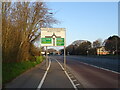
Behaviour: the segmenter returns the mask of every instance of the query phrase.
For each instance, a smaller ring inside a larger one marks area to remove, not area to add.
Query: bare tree
[[[2,3],[2,13],[3,17],[2,18],[2,33],[3,31],[2,37],[3,41],[2,46],[3,44],[3,56],[6,61],[8,61],[8,58],[10,58],[9,56],[12,55],[11,57],[16,57],[15,60],[19,61],[24,60],[28,60],[30,56],[31,46],[34,42],[40,35],[40,27],[50,27],[53,23],[57,23],[57,22],[49,12],[49,10],[44,2],[34,2],[36,3],[30,2],[17,2],[13,3],[7,2],[6,3]],[[5,57],[9,57],[7,58]]]

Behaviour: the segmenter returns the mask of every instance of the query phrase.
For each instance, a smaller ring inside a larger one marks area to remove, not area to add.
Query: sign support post
[[[64,48],[64,70],[66,70],[66,54],[65,45]]]
[[[48,65],[48,55],[47,52],[48,54],[47,49],[47,45],[46,48],[46,69]]]

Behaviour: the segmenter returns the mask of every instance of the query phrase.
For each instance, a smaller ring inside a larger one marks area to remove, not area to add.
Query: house
[[[97,55],[106,55],[110,53],[104,49],[106,48],[103,46],[102,46],[98,48],[97,49]]]

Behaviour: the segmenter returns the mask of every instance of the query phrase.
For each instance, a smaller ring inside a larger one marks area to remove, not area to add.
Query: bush
[[[22,73],[29,69],[33,67],[35,67],[35,65],[39,64],[43,61],[44,57],[40,56],[35,57],[36,59],[36,61],[27,61],[17,62],[3,63],[2,66],[2,74],[3,78],[2,83],[4,84],[10,81]]]

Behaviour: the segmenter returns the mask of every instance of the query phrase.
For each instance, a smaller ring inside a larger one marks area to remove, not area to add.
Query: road
[[[88,57],[78,56],[67,56],[67,65],[69,69],[73,74],[74,72],[74,75],[78,81],[82,84],[84,88],[117,88],[119,87],[120,89],[120,84],[119,82],[120,78],[120,74],[119,74],[116,72],[118,69],[116,65],[118,65],[117,60],[112,61],[112,59],[97,58],[91,57],[93,58]],[[52,57],[58,59],[62,64],[63,60],[63,56],[56,56]],[[102,69],[98,68],[98,67],[102,67]],[[111,68],[110,69],[110,70],[107,69]],[[96,67],[97,66],[97,69]]]
[[[27,88],[31,88],[36,90],[47,88],[68,88],[70,89],[71,87],[71,90],[76,90],[74,89],[80,87],[79,81],[78,83],[76,79],[75,83],[73,83],[71,79],[72,77],[74,81],[75,80],[69,71],[65,71],[63,67],[57,60],[53,59],[49,59],[49,64],[46,71],[46,66],[44,65],[46,65],[45,61],[43,62],[41,63],[43,64],[38,65],[34,68],[33,68],[30,70],[29,70],[16,78],[10,82],[6,84],[4,88],[8,89],[13,88],[20,88],[24,89]]]
[[[120,78],[120,74],[113,70],[116,68],[110,70],[102,68],[103,69],[97,68],[100,66],[105,66],[105,64],[111,63],[111,65],[115,65],[117,63],[113,63],[113,64],[110,62],[107,63],[108,59],[89,57],[77,56],[67,56],[67,67],[66,71],[64,70],[63,65],[63,56],[49,56],[49,64],[46,69],[45,62],[45,61],[38,65],[34,68],[31,69],[19,76],[15,79],[5,85],[5,88],[31,88],[35,89],[40,88],[42,89],[47,88],[69,88],[73,89],[78,88],[117,88],[119,87],[120,89],[120,83],[118,82]],[[104,63],[104,64],[100,62],[101,59]],[[95,67],[95,64],[98,65],[99,66]],[[95,63],[99,61],[99,63],[97,64]],[[91,66],[92,62],[94,65]],[[107,67],[109,66],[110,68],[110,65],[107,65]],[[109,59],[110,61],[113,59]]]
[[[104,58],[99,56],[97,57],[92,56],[94,57],[86,56],[87,57],[83,56],[67,56],[67,57],[69,60],[72,59],[83,62],[93,65],[103,68],[113,71],[118,72],[120,72],[119,68],[120,68],[118,64],[119,64],[120,60],[117,59],[119,58],[111,58],[113,57],[109,58]]]

